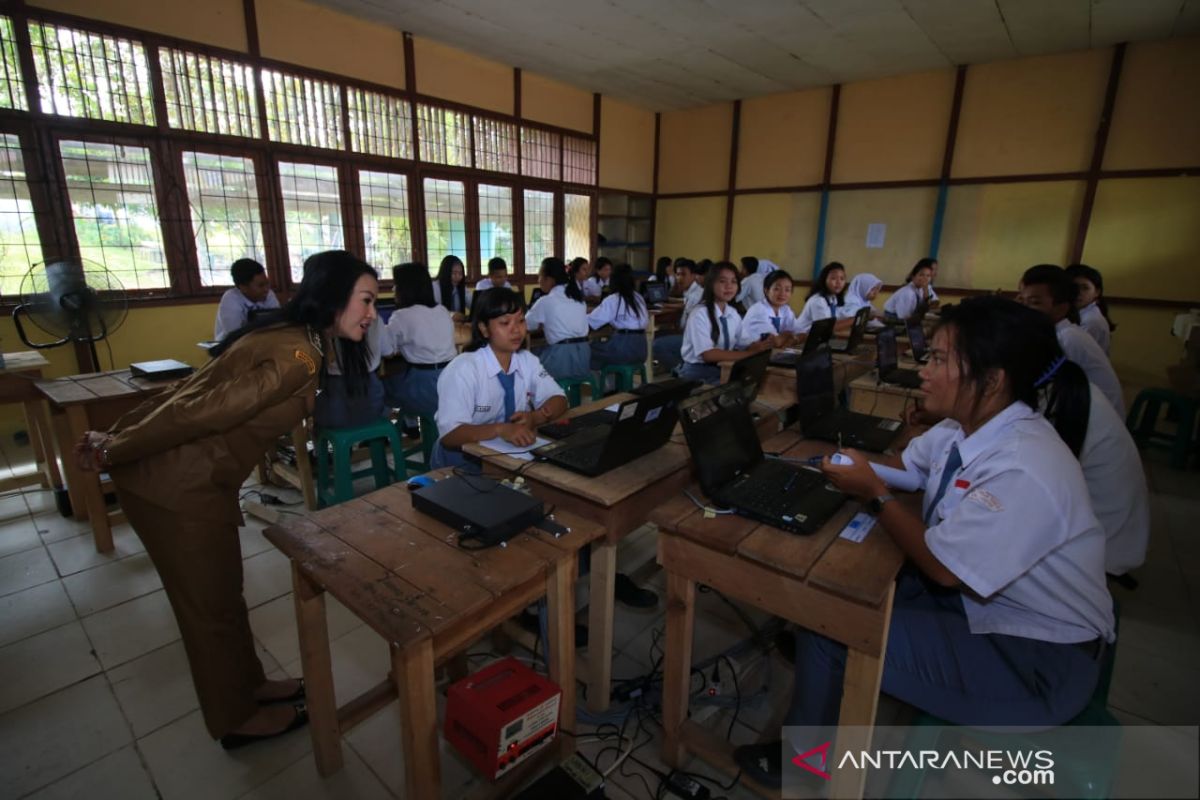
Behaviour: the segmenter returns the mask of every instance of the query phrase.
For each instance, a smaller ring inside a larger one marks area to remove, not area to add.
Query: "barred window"
[[[157,207],[150,151],[144,147],[109,143],[62,140],[60,149],[75,230],[86,274],[101,268],[113,273],[126,289],[161,289],[170,286]]]
[[[341,205],[337,167],[306,163],[279,162],[279,169],[289,261],[293,280],[299,282],[303,277],[303,264],[305,259],[317,252],[344,248],[344,232],[341,214]]]
[[[12,20],[8,17],[0,16],[0,57],[3,73],[0,77],[0,108],[28,110],[25,85],[20,66],[17,53]]]
[[[473,118],[474,134],[475,167],[479,169],[502,172],[513,173],[518,172],[518,134],[516,124],[484,117],[477,116]]]
[[[501,257],[511,266],[514,257],[513,238],[513,227],[512,188],[505,186],[479,184],[478,189],[479,211],[479,234],[481,263],[486,264],[492,257]]]
[[[471,167],[470,128],[470,117],[465,113],[424,104],[418,104],[418,121],[420,141],[420,157],[422,161],[460,167]]]
[[[426,224],[427,258],[431,272],[436,273],[436,267],[445,255],[454,254],[465,261],[466,247],[465,191],[463,182],[431,178],[424,178],[424,197]]]
[[[567,259],[578,257],[591,258],[591,199],[590,195],[564,194],[564,209],[565,255]]]
[[[567,136],[563,139],[563,180],[567,182],[591,185],[596,184],[596,141],[589,139]]]
[[[230,265],[239,258],[250,258],[261,263],[266,263],[255,166],[251,158],[195,152],[183,152],[183,165],[202,286],[231,286]]]
[[[262,70],[262,77],[268,136],[272,141],[333,149],[344,149],[341,92],[337,84],[271,70]]]
[[[145,51],[140,42],[46,23],[30,21],[29,28],[42,111],[59,115],[147,125],[155,125],[151,84]]]
[[[533,275],[538,273],[543,258],[554,256],[554,226],[553,222],[554,202],[554,194],[550,192],[526,189],[523,194],[524,200],[524,216],[525,273]]]
[[[549,131],[522,127],[521,132],[521,170],[523,175],[552,180],[560,180],[560,135]]]
[[[390,277],[392,266],[412,260],[412,237],[409,210],[407,177],[402,174],[376,172],[360,170],[359,175],[362,217],[366,249],[366,261],[378,269],[383,277]]]
[[[19,294],[22,281],[32,265],[43,260],[36,224],[23,162],[23,155],[18,137],[10,134],[0,134],[0,295],[8,297]]]
[[[409,101],[352,87],[348,91],[348,103],[351,151],[395,158],[411,159],[413,155],[412,127]]]
[[[207,55],[161,47],[158,52],[164,90],[168,123],[172,128],[253,138],[261,136],[257,111],[255,74],[253,68],[244,64]]]

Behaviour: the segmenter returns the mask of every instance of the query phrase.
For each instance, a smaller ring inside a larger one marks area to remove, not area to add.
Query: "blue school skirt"
[[[612,364],[640,364],[645,361],[647,353],[645,331],[618,331],[606,340],[593,340],[590,345],[591,351],[590,369],[598,370],[604,366]]]
[[[408,365],[398,372],[384,379],[387,401],[389,407],[402,409],[407,416],[427,415],[431,417],[435,415],[438,407],[437,382],[445,367],[427,368]]]
[[[357,427],[371,423],[385,416],[385,393],[382,381],[377,374],[372,372],[368,374],[366,394],[352,395],[348,392],[344,377],[340,375],[326,375],[323,390],[317,394],[313,415],[317,428],[340,428]]]
[[[587,341],[563,342],[548,345],[535,353],[538,357],[549,374],[556,379],[569,378],[585,378],[590,376],[590,364],[591,350]]]
[[[686,380],[695,380],[711,385],[716,385],[720,383],[721,371],[719,366],[715,364],[683,362],[677,370],[678,376]]]

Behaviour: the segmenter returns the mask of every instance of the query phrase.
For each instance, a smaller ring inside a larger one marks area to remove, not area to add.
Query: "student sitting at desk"
[[[754,342],[743,348],[739,345],[741,317],[731,304],[738,291],[738,273],[731,262],[719,262],[712,267],[706,280],[702,301],[688,317],[681,352],[683,363],[679,370],[679,377],[689,380],[695,380],[714,385],[720,382],[720,361],[738,360],[752,353],[767,349],[782,343],[784,337],[777,335]]]
[[[1109,318],[1107,304],[1103,297],[1103,278],[1099,270],[1084,264],[1073,264],[1066,267],[1066,273],[1075,283],[1078,289],[1075,305],[1078,311],[1080,326],[1092,336],[1102,348],[1106,355],[1110,354],[1111,334],[1117,327]]]
[[[455,321],[462,321],[469,312],[473,291],[466,286],[465,269],[461,260],[456,255],[448,255],[443,258],[435,281],[432,286],[434,302],[446,308],[450,313]]]
[[[592,273],[592,268],[588,259],[581,257],[577,257],[572,260],[568,266],[568,273],[576,283],[581,295],[586,296],[586,285]]]
[[[764,259],[760,259],[752,256],[748,256],[741,259],[745,272],[736,301],[747,311],[757,303],[761,302],[765,295],[765,280],[768,275],[781,270],[774,262]]]
[[[252,259],[244,258],[234,262],[231,268],[231,274],[234,286],[223,294],[219,303],[214,326],[214,340],[219,341],[224,339],[228,334],[245,326],[249,320],[250,313],[279,308],[280,304],[272,290],[263,266]]]
[[[800,314],[796,319],[794,333],[807,335],[814,322],[832,317],[836,319],[834,331],[848,331],[853,325],[853,313],[848,314],[846,296],[847,279],[844,266],[838,261],[828,263],[822,270],[810,290],[809,296]]]
[[[457,355],[454,323],[448,310],[434,301],[431,281],[426,266],[418,263],[408,263],[395,266],[393,273],[396,307],[386,324],[386,334],[391,340],[391,350],[403,357],[406,363],[399,372],[384,379],[389,407],[404,409],[406,426],[413,427],[417,416],[434,416],[438,406],[437,382],[445,368]]]
[[[644,298],[636,291],[632,268],[627,263],[614,268],[611,280],[612,291],[599,305],[588,314],[588,324],[593,331],[610,324],[614,330],[607,340],[594,339],[591,343],[591,369],[596,370],[611,364],[632,364],[644,362],[647,354],[645,330],[648,323],[648,312]]]
[[[911,442],[892,465],[922,477],[925,490],[922,516],[897,503],[862,455],[851,451],[852,465],[838,466],[825,459],[824,471],[838,488],[865,503],[883,528],[869,535],[890,535],[914,567],[898,577],[882,673],[881,690],[953,724],[984,726],[1056,726],[1071,720],[1088,704],[1100,675],[1101,661],[1114,637],[1113,607],[1104,577],[1105,535],[1093,512],[1082,471],[1072,451],[1083,446],[1078,420],[1089,390],[1081,369],[1063,358],[1051,326],[1041,316],[999,297],[973,297],[946,311],[933,337],[931,362],[922,369],[927,410],[946,419]],[[797,634],[795,690],[786,724],[820,726],[837,724],[847,648],[813,631]],[[738,747],[734,758],[755,780],[780,785],[780,744]],[[1037,410],[1045,391],[1056,397],[1061,409],[1054,426]],[[813,744],[793,742],[801,753]]]
[[[584,285],[583,289],[585,298],[597,300],[602,297],[609,285],[613,268],[611,260],[605,257],[596,258],[593,273]]]
[[[666,283],[670,288],[674,289],[675,279],[672,264],[672,259],[667,256],[663,256],[657,259],[654,274],[648,279]]]
[[[781,336],[782,346],[787,346],[795,321],[795,315],[790,306],[790,300],[793,290],[793,282],[790,275],[782,270],[776,270],[768,274],[763,282],[765,297],[748,308],[741,325],[738,341],[740,346],[744,348],[757,341],[766,338]]]
[[[873,274],[862,273],[855,276],[851,280],[846,293],[845,313],[852,318],[862,307],[870,307],[872,311],[871,316],[876,318],[883,315],[873,307],[873,302],[882,288],[884,282]]]
[[[488,261],[488,276],[482,279],[476,284],[475,291],[486,291],[493,288],[502,288],[511,289],[511,285],[507,279],[507,265],[503,258],[495,257]]]
[[[116,486],[121,506],[159,573],[181,633],[205,727],[227,750],[279,735],[306,723],[302,680],[268,680],[257,654],[243,595],[239,495],[243,483],[268,449],[310,412],[334,339],[342,342],[343,373],[361,378],[367,369],[363,340],[375,313],[376,273],[370,266],[342,250],[315,254],[305,261],[304,279],[287,305],[230,334],[214,349],[212,360],[171,389],[143,403],[117,421],[107,434],[89,431],[75,448],[81,468],[110,473]]]
[[[455,358],[442,373],[437,385],[439,401],[435,422],[441,435],[432,455],[433,468],[464,465],[467,461],[460,450],[464,444],[498,438],[522,447],[531,446],[536,439],[536,428],[564,414],[568,407],[564,391],[533,354],[523,349],[527,331],[522,298],[513,289],[491,289],[476,302],[477,318],[472,321],[472,340],[465,352]]]
[[[884,311],[887,318],[905,320],[918,316],[922,316],[939,301],[931,286],[936,260],[922,257],[914,266],[908,275],[905,285],[901,287],[885,302]]]
[[[527,328],[533,332],[544,327],[547,344],[535,353],[547,371],[554,379],[587,377],[590,373],[590,349],[587,336],[589,329],[586,306],[574,282],[568,275],[562,261],[554,256],[543,259],[539,275],[539,286],[544,294],[538,302],[530,307],[525,317]]]

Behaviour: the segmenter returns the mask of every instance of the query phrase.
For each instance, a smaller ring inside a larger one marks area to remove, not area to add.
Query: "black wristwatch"
[[[867,511],[873,515],[877,515],[881,513],[885,504],[896,499],[890,494],[885,493],[874,497],[867,501],[866,506]]]

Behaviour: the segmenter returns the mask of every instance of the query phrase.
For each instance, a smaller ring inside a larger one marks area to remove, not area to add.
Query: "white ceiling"
[[[448,44],[486,57],[660,111],[797,89],[1005,59],[1106,46],[1114,43],[1200,34],[1200,0],[316,0],[323,5]]]

